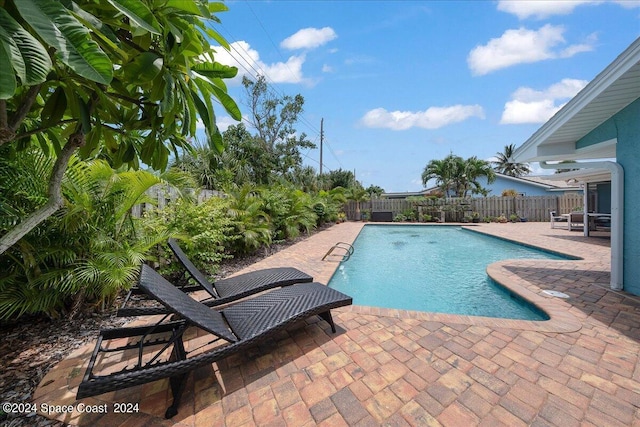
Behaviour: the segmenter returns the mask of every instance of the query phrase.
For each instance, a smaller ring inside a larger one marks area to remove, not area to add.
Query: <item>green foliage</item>
[[[44,82],[51,67],[52,63],[45,48],[4,9],[0,9],[0,61],[4,64],[10,64],[14,72],[2,72],[0,78],[0,99],[7,99],[14,95],[17,86],[17,77],[22,84],[30,86]]]
[[[494,166],[495,171],[509,176],[518,177],[529,174],[531,171],[530,166],[526,163],[518,163],[511,160],[515,150],[516,149],[515,144],[505,145],[504,151],[496,153],[496,160],[492,162]]]
[[[161,231],[143,232],[139,219],[131,215],[130,207],[147,200],[143,193],[153,185],[163,182],[161,178],[145,171],[113,171],[105,161],[82,162],[73,157],[63,182],[64,206],[53,216],[30,232],[9,250],[0,256],[0,319],[18,317],[24,314],[44,313],[54,318],[70,311],[72,306],[86,300],[107,305],[121,289],[125,289],[135,283],[140,263],[148,257],[153,246],[167,238]],[[46,187],[40,178],[49,174],[53,163],[53,158],[37,150],[26,150],[9,157],[0,157],[0,181],[4,187],[0,197],[1,210],[10,214],[1,223],[0,232],[4,232],[23,216],[24,212],[36,208],[46,200]]]
[[[228,213],[232,221],[232,234],[236,235],[237,239],[232,244],[232,253],[237,254],[246,254],[255,250],[262,246],[269,245],[272,241],[272,233],[269,222],[269,217],[264,210],[264,204],[260,196],[259,192],[249,185],[227,191],[230,203]]]
[[[321,177],[325,188],[330,190],[335,188],[340,187],[347,189],[358,185],[353,172],[346,170],[342,170],[341,168],[336,170],[331,171],[325,174]]]
[[[24,100],[21,88],[44,82],[49,72],[53,71],[39,93],[46,105],[51,96],[67,98],[65,108],[55,110],[59,117],[43,116],[48,122],[46,128],[61,131],[65,122],[72,122],[74,128],[83,120],[83,133],[101,132],[110,155],[129,151],[128,157],[138,157],[146,163],[158,168],[166,167],[166,148],[189,147],[185,136],[196,134],[196,116],[200,116],[213,146],[221,147],[221,136],[216,127],[211,99],[217,99],[232,117],[240,121],[241,114],[235,102],[228,96],[222,79],[236,76],[237,69],[214,62],[214,52],[208,39],[224,40],[216,32],[206,26],[206,20],[215,18],[195,0],[164,2],[113,0],[99,4],[92,2],[58,2],[46,0],[10,0],[0,14],[0,52],[5,52],[15,74],[7,73],[12,80],[19,80],[21,85],[2,82],[2,99],[10,99],[9,108],[10,115]],[[150,131],[144,143],[137,146],[110,141],[121,131]],[[28,106],[34,114],[39,114],[42,103]],[[89,152],[103,147],[96,144]],[[50,58],[47,49],[56,54]],[[34,129],[22,129],[32,134]],[[30,25],[17,24],[24,21]]]
[[[315,144],[308,140],[305,133],[298,133],[294,127],[299,117],[304,111],[304,98],[299,94],[292,96],[286,95],[279,97],[269,90],[264,76],[259,76],[256,82],[244,77],[242,83],[246,91],[247,101],[250,111],[249,120],[258,135],[249,137],[245,134],[228,135],[239,140],[244,156],[242,156],[251,166],[254,172],[254,184],[268,184],[281,177],[289,179],[294,172],[302,167],[302,160],[301,149],[316,148]]]
[[[502,191],[501,196],[504,197],[516,197],[520,194],[514,189],[506,189]]]
[[[417,217],[417,214],[415,210],[413,209],[406,209],[402,212],[402,216],[403,215],[406,217],[407,221],[415,221]]]
[[[431,160],[426,166],[422,174],[422,182],[426,187],[428,180],[435,179],[437,184],[446,196],[452,194],[458,197],[467,197],[468,193],[487,195],[487,191],[478,183],[478,178],[482,177],[486,177],[489,184],[495,180],[495,174],[489,163],[474,156],[464,159],[455,155],[451,154],[442,160]]]
[[[398,214],[393,218],[393,222],[403,222],[407,221],[407,219],[405,215],[401,213],[399,214]]]
[[[345,191],[342,187],[338,187],[328,191],[321,190],[314,198],[315,202],[314,206],[314,210],[316,213],[318,226],[328,222],[333,222],[339,219],[339,216],[346,201]]]
[[[231,256],[226,249],[232,246],[236,239],[232,234],[234,227],[232,219],[228,215],[230,201],[224,198],[212,197],[200,204],[188,199],[179,199],[171,203],[163,209],[150,212],[146,214],[145,227],[150,230],[162,230],[163,234],[170,235],[179,239],[181,247],[198,269],[211,275],[216,273],[221,262]],[[163,267],[163,271],[178,271],[177,263],[171,263]],[[163,245],[161,254],[168,258],[172,256]]]
[[[221,3],[209,3],[202,0],[113,0],[99,1],[3,0],[0,12],[0,63],[7,65],[0,74],[0,146],[11,144],[13,151],[49,146],[61,159],[47,177],[50,181],[46,205],[0,238],[0,253],[60,207],[61,181],[71,153],[77,152],[82,159],[104,159],[117,168],[123,165],[136,169],[143,163],[157,170],[166,170],[171,152],[191,151],[191,138],[196,135],[198,119],[203,123],[210,147],[222,151],[222,137],[215,123],[214,101],[219,103],[231,117],[241,121],[242,115],[236,103],[229,97],[224,80],[236,76],[237,69],[216,62],[212,39],[228,49],[228,44],[208,23],[219,20],[214,14],[228,9]]]
[[[384,189],[376,185],[370,185],[365,191],[374,197],[378,198],[384,193]]]
[[[397,214],[393,219],[394,222],[412,222],[416,220],[417,216],[417,214],[415,210],[411,209],[406,209],[401,213]],[[430,221],[430,216],[429,219]],[[424,220],[427,221],[429,220]]]
[[[294,238],[299,236],[300,232],[304,232],[308,233],[316,226],[317,215],[314,210],[312,197],[303,191],[283,186],[276,186],[262,189],[261,194],[264,206],[264,211],[270,219],[272,236],[277,240]]]

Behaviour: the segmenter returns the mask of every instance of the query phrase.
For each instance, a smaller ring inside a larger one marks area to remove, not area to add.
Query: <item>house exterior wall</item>
[[[582,147],[609,140],[617,137],[616,152],[617,162],[624,168],[624,236],[623,259],[623,286],[625,291],[636,295],[640,295],[640,245],[640,221],[638,221],[638,213],[640,211],[640,99],[639,98],[588,134],[576,143],[576,147]]]
[[[485,177],[481,177],[477,180],[482,186],[490,191],[489,196],[501,196],[503,190],[509,189],[513,189],[520,193],[524,194],[526,196],[545,196],[551,193],[545,189],[535,185],[524,182],[518,182],[498,175],[493,183],[487,185],[487,181]]]

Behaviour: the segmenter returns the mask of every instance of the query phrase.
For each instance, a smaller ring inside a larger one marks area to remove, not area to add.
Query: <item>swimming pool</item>
[[[377,307],[527,320],[548,320],[548,315],[510,292],[489,278],[486,273],[486,266],[499,260],[520,258],[533,259],[567,259],[562,256],[477,233],[454,226],[382,225],[365,225],[353,245],[355,250],[349,261],[341,263],[329,282],[329,286],[352,296],[354,304]]]

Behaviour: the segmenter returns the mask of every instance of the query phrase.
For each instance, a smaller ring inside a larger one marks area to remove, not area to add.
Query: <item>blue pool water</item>
[[[548,316],[542,311],[520,299],[489,278],[485,271],[488,265],[499,260],[520,258],[533,259],[567,259],[554,254],[451,226],[367,225],[362,230],[354,243],[355,252],[348,261],[342,263],[329,282],[329,286],[352,296],[354,304],[377,307],[528,320],[547,320]]]

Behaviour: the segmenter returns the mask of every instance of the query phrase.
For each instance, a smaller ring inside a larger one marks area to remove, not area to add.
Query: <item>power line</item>
[[[235,44],[236,49],[231,49],[228,51],[230,56],[250,75],[262,75],[268,80],[267,89],[274,95],[280,97],[288,96],[277,87],[276,83],[262,66],[251,59],[251,55],[246,50],[223,24],[219,23],[220,27],[227,33],[226,39]],[[249,9],[285,65],[294,78],[295,75],[288,65],[281,52],[278,48],[258,16],[250,5],[248,1],[245,1]],[[317,141],[318,135],[324,136],[322,130],[318,130],[318,128],[303,115],[299,116],[298,121],[312,131],[316,136],[315,140]],[[337,161],[341,168],[343,167],[338,157],[328,141],[323,141],[328,147],[334,159]],[[317,160],[309,156],[310,149],[305,153],[301,153],[302,156],[320,165],[321,170],[324,165]],[[252,126],[254,125],[249,120],[243,117],[241,120]],[[240,56],[240,61],[235,55]]]

